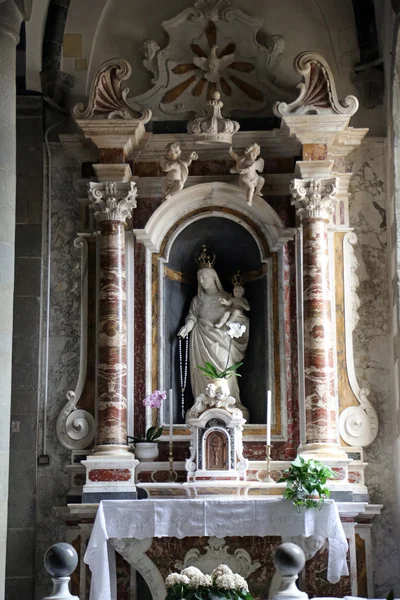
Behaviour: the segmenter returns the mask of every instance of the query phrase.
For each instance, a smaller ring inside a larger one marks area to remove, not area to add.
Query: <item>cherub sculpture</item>
[[[243,280],[238,272],[232,279],[234,285],[233,292],[233,297],[229,299],[221,298],[220,303],[225,306],[229,307],[229,309],[225,311],[219,322],[214,327],[220,328],[226,325],[230,325],[231,323],[238,322],[242,323],[243,319],[244,311],[250,311],[250,305],[246,298],[244,298],[244,293]]]
[[[153,73],[153,77],[150,83],[155,83],[159,73],[157,62],[157,55],[160,49],[159,45],[156,41],[152,40],[145,40],[142,45],[141,50],[143,57],[143,64],[146,69]]]
[[[163,171],[167,173],[164,179],[163,187],[166,201],[183,189],[188,177],[188,168],[191,164],[193,160],[197,160],[198,156],[196,152],[192,152],[188,159],[181,159],[181,148],[177,142],[174,142],[167,145],[165,151],[165,156],[161,158],[160,165]]]
[[[235,153],[231,147],[229,152],[231,156],[236,162],[236,166],[231,169],[231,173],[235,173],[239,174],[239,186],[246,190],[247,198],[247,204],[251,206],[252,204],[254,193],[261,195],[261,191],[266,180],[256,172],[264,170],[264,160],[258,157],[260,153],[260,146],[255,143],[250,145],[246,148],[243,156],[240,156]]]
[[[206,385],[204,393],[200,394],[196,399],[195,403],[191,409],[187,412],[187,418],[198,418],[202,412],[209,408],[225,408],[228,412],[232,412],[237,409],[235,407],[236,400],[229,394],[229,387],[225,386],[218,386],[211,382]]]

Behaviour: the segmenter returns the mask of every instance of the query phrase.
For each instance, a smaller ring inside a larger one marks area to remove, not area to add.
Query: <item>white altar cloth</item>
[[[115,600],[116,596],[114,551],[108,542],[110,538],[131,538],[142,539],[154,537],[182,537],[213,536],[220,538],[234,536],[321,536],[328,540],[329,550],[327,580],[335,584],[342,575],[348,575],[346,557],[348,546],[339,515],[337,506],[334,501],[326,501],[321,510],[309,509],[298,513],[291,502],[283,499],[233,500],[205,499],[147,499],[145,500],[105,500],[100,503],[84,559],[89,566],[92,573],[90,600]]]

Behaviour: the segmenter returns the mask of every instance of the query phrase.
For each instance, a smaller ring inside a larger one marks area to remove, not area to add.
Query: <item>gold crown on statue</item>
[[[207,250],[206,245],[202,244],[202,252],[195,255],[195,260],[198,264],[198,269],[213,268],[215,264],[216,260],[216,255],[213,253],[212,255],[207,253]]]
[[[232,283],[234,287],[239,286],[243,286],[244,282],[244,280],[240,274],[240,270],[239,269],[235,275],[234,275],[232,279]]]

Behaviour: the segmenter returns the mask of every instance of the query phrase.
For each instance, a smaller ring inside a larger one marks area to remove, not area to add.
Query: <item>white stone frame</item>
[[[231,219],[245,228],[253,237],[260,252],[261,262],[267,263],[267,274],[269,259],[255,230],[247,223],[248,219],[261,231],[267,242],[270,252],[278,252],[278,273],[282,272],[282,252],[279,252],[285,243],[293,239],[296,232],[295,228],[286,228],[273,208],[262,198],[255,195],[252,206],[248,206],[244,192],[237,186],[220,182],[209,182],[193,186],[178,193],[163,203],[152,215],[143,229],[133,229],[136,240],[145,246],[146,302],[145,310],[146,318],[146,371],[145,375],[146,393],[151,393],[152,377],[151,337],[152,327],[152,296],[151,292],[152,276],[152,253],[158,253],[167,234],[174,225],[186,215],[200,209],[212,209],[205,213],[194,215],[191,219],[183,221],[170,237],[165,248],[164,257],[160,259],[159,278],[163,279],[163,263],[169,261],[169,254],[173,243],[182,230],[197,220],[214,216]],[[287,437],[287,420],[286,389],[281,389],[281,412],[282,434],[273,438],[277,441],[285,441]],[[279,291],[280,341],[283,330],[284,318],[283,289],[280,285]],[[162,294],[160,294],[159,319],[159,340],[162,340],[164,308],[162,304]],[[161,355],[161,344],[159,344],[159,370],[158,377],[162,388],[163,382],[163,359]],[[146,414],[146,428],[151,425],[151,409]],[[237,215],[224,212],[226,208],[236,211]],[[189,435],[179,436],[179,439],[189,439]],[[282,371],[286,367],[282,362]],[[160,415],[161,422],[164,415]],[[281,353],[280,360],[284,358]],[[260,440],[265,438],[261,435]]]

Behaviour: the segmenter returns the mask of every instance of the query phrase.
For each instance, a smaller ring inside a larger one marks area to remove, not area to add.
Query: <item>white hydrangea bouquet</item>
[[[226,565],[220,565],[213,570],[212,575],[205,575],[197,567],[187,567],[180,573],[173,573],[167,576],[165,583],[168,591],[166,600],[217,600],[222,598],[228,600],[254,600],[252,596],[249,594],[247,582],[243,577],[235,573]]]

